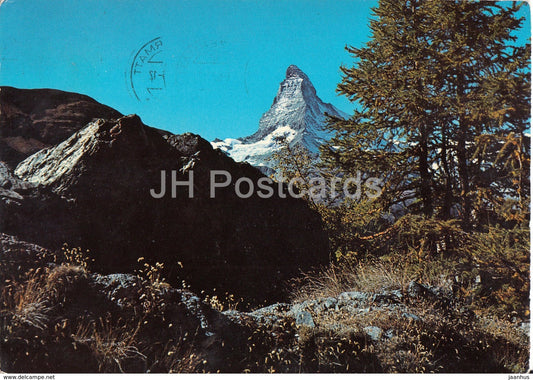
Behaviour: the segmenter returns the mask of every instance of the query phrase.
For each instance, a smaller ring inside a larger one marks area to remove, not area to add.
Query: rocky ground
[[[76,251],[66,259],[36,245],[23,242],[2,233],[0,263],[2,287],[0,366],[6,372],[324,372],[516,372],[527,370],[528,335],[516,326],[499,324],[498,329],[488,327],[490,322],[473,314],[442,289],[434,288],[412,281],[406,289],[392,289],[375,292],[349,291],[330,297],[275,304],[252,311],[224,310],[211,298],[203,299],[189,290],[173,288],[155,275],[156,268],[134,274],[99,274],[90,272]]]

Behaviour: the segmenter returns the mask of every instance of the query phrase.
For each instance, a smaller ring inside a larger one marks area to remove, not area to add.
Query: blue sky
[[[260,117],[270,106],[287,67],[295,63],[309,76],[321,98],[349,114],[354,106],[334,91],[341,78],[340,64],[351,65],[352,59],[344,49],[345,45],[362,46],[369,38],[368,22],[371,8],[378,1],[362,0],[287,0],[283,1],[225,0],[89,0],[83,1],[61,0],[6,0],[0,8],[0,84],[24,88],[53,88],[85,94],[126,114],[136,113],[149,125],[179,133],[189,131],[197,133],[208,139],[246,136],[256,131]],[[158,59],[158,72],[165,74],[165,86],[156,96],[139,100],[134,95],[128,77],[134,57],[142,46],[157,37],[161,37],[162,47]],[[530,37],[529,24],[522,36]],[[522,12],[529,15],[529,7]]]

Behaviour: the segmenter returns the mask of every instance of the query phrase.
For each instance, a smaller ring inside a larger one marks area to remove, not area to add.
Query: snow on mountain
[[[318,153],[318,147],[331,137],[329,133],[323,129],[326,121],[325,113],[345,118],[349,116],[329,103],[324,103],[317,95],[314,87],[308,77],[296,65],[292,65],[287,68],[285,79],[281,82],[276,96],[270,109],[263,114],[259,122],[259,129],[250,136],[236,139],[228,138],[223,140],[217,139],[210,143],[215,147],[220,149],[237,161],[245,161],[257,167],[269,167],[269,159],[275,151],[280,149],[279,143],[276,142],[276,138],[285,137],[286,141],[292,146],[300,144],[313,153]]]

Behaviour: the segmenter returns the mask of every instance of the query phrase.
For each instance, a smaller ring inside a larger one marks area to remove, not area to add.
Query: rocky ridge
[[[56,251],[65,244],[90,250],[97,270],[105,273],[130,272],[139,266],[137,260],[142,257],[153,263],[158,261],[164,264],[167,277],[175,284],[183,280],[197,290],[228,292],[255,303],[282,299],[284,282],[304,270],[327,263],[327,238],[322,229],[320,218],[301,200],[279,197],[276,191],[271,198],[263,199],[255,194],[246,200],[237,196],[234,186],[238,178],[247,177],[256,183],[263,175],[249,165],[235,162],[219,151],[214,150],[208,142],[194,134],[175,135],[148,127],[135,115],[112,119],[96,119],[79,130],[76,123],[70,128],[76,131],[61,142],[38,151],[17,164],[14,171],[6,164],[0,166],[0,231]],[[174,198],[169,188],[167,195],[159,199],[152,197],[150,191],[160,189],[163,170],[169,185],[171,172],[175,171],[177,181],[189,181],[189,173],[193,173],[194,198],[189,198],[187,186],[180,186]],[[218,189],[215,199],[210,197],[211,170],[224,170],[233,177],[229,187]]]

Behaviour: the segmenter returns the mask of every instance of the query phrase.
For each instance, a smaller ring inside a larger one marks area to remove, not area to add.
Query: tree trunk
[[[431,187],[431,173],[429,172],[428,157],[428,141],[427,130],[424,126],[421,131],[421,139],[419,143],[419,171],[421,182],[420,188],[423,205],[423,212],[426,217],[431,217],[433,212],[432,192]]]
[[[441,215],[444,220],[448,220],[452,217],[451,212],[453,204],[453,195],[452,180],[450,171],[450,167],[448,163],[448,137],[446,133],[446,130],[443,126],[442,131],[441,151],[440,153],[441,157],[441,161],[444,173],[444,200]]]
[[[460,122],[457,144],[458,171],[460,180],[461,192],[462,220],[462,228],[466,231],[470,231],[472,228],[471,217],[472,207],[469,194],[470,192],[470,181],[468,169],[466,146],[466,128],[465,123],[462,119]]]

